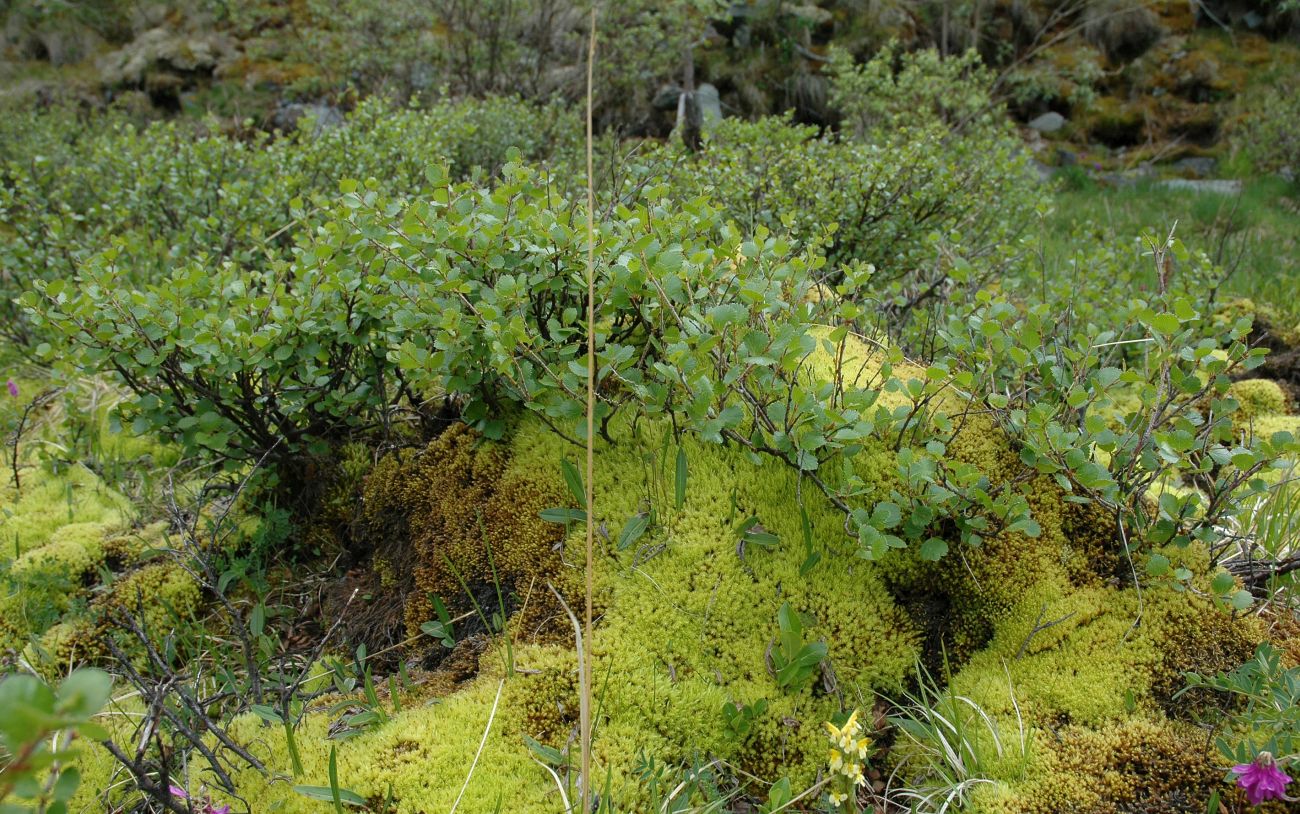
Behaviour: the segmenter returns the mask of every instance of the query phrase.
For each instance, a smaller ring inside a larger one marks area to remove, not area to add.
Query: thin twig
[[[1045,602],[1041,608],[1038,616],[1033,627],[1022,643],[1013,660],[1019,660],[1024,654],[1033,639],[1038,633],[1064,622],[1074,616],[1077,612],[1073,611],[1058,619],[1047,623],[1042,623],[1042,619],[1046,612],[1048,606]]]

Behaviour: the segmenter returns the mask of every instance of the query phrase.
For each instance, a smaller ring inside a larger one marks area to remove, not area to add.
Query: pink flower
[[[16,382],[11,379],[7,380],[7,388],[11,397],[17,398],[19,395],[19,388]]]
[[[209,796],[205,795],[202,809],[195,809],[196,814],[231,814],[231,807],[228,805],[215,806],[212,802]],[[183,789],[174,785],[169,785],[169,791],[172,796],[182,800],[190,800],[189,794]]]
[[[1252,763],[1235,765],[1232,769],[1239,787],[1245,790],[1250,805],[1258,805],[1267,800],[1285,798],[1285,788],[1292,779],[1278,768],[1271,753],[1264,751],[1259,753]]]

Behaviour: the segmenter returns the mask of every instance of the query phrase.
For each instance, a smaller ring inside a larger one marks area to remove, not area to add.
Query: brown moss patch
[[[361,532],[375,550],[371,566],[384,590],[402,598],[406,635],[418,636],[421,623],[436,618],[432,597],[440,597],[453,616],[471,614],[455,629],[481,633],[483,626],[474,605],[490,616],[498,611],[498,586],[516,635],[530,640],[551,635],[567,636],[568,623],[547,586],[548,581],[568,597],[576,597],[576,580],[561,558],[564,527],[541,520],[538,513],[547,508],[568,505],[566,497],[551,479],[511,470],[509,452],[505,446],[485,442],[470,428],[457,424],[423,449],[402,451],[382,458],[366,479],[360,522]]]
[[[1050,752],[1044,756],[1044,775],[1025,785],[1012,797],[999,800],[988,808],[1007,814],[1053,814],[1067,811],[1077,814],[1179,814],[1190,811],[1204,811],[1212,789],[1222,786],[1222,773],[1207,753],[1205,736],[1193,727],[1159,721],[1132,718],[1097,729],[1068,726],[1050,733]]]
[[[1162,660],[1154,674],[1151,689],[1152,695],[1170,716],[1193,720],[1221,707],[1227,699],[1221,694],[1206,690],[1194,690],[1174,700],[1174,696],[1187,685],[1186,672],[1194,672],[1207,677],[1232,670],[1251,659],[1262,636],[1259,626],[1253,619],[1231,615],[1206,601],[1162,603],[1158,621],[1160,632]]]

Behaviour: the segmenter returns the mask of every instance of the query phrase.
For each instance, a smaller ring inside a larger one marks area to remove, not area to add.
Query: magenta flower
[[[231,807],[228,805],[214,806],[210,798],[206,794],[201,809],[194,809],[197,814],[231,814]],[[174,785],[169,785],[169,791],[173,797],[183,800],[190,800],[189,794],[183,789]]]
[[[1245,790],[1250,805],[1258,805],[1265,801],[1273,799],[1285,799],[1285,789],[1292,779],[1278,768],[1271,753],[1264,751],[1258,754],[1252,763],[1235,765],[1232,769],[1239,787]]]
[[[10,379],[7,382],[7,388],[11,397],[16,398],[19,396],[19,388],[17,384],[14,380]]]

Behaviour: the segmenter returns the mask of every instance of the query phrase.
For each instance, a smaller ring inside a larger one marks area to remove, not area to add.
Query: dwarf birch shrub
[[[1232,139],[1234,147],[1248,156],[1259,169],[1274,172],[1289,172],[1294,179],[1300,171],[1300,136],[1295,127],[1295,122],[1300,113],[1300,102],[1295,93],[1274,89],[1257,96],[1246,103],[1243,120],[1233,128]]]
[[[293,227],[310,220],[337,190],[337,178],[382,176],[393,193],[414,194],[425,184],[424,169],[430,161],[447,160],[458,177],[468,176],[477,166],[494,173],[505,161],[509,149],[535,160],[576,143],[578,121],[559,106],[540,108],[510,98],[436,105],[432,110],[396,109],[377,98],[363,103],[342,126],[318,130],[313,125],[279,138],[263,133],[241,138],[223,134],[214,120],[198,125],[172,121],[141,127],[110,114],[90,127],[67,112],[17,115],[0,126],[0,230],[8,239],[0,242],[0,323],[7,338],[26,344],[36,339],[10,300],[39,280],[72,279],[92,255],[114,244],[114,263],[124,282],[144,285],[161,280],[177,266],[192,260],[216,265],[224,262],[264,270],[291,254]],[[326,197],[291,214],[292,199]]]
[[[445,399],[489,439],[505,436],[513,414],[527,409],[575,444],[583,438],[587,342],[596,344],[596,428],[606,440],[615,414],[671,418],[674,431],[783,461],[831,499],[866,559],[911,546],[926,560],[944,556],[950,540],[977,546],[993,534],[1039,534],[1021,483],[1050,475],[1070,499],[1099,504],[1114,513],[1118,536],[1148,544],[1217,544],[1220,520],[1263,485],[1262,473],[1297,448],[1291,436],[1243,437],[1235,433],[1229,375],[1259,364],[1260,354],[1245,345],[1246,320],[1223,333],[1162,280],[1154,297],[1129,301],[1109,327],[1065,319],[1053,304],[1019,304],[986,292],[973,294],[975,308],[954,310],[924,365],[884,343],[867,352],[858,335],[870,335],[872,267],[857,262],[828,275],[819,239],[800,243],[760,225],[746,231],[705,198],[681,199],[667,183],[644,185],[598,220],[595,337],[585,329],[586,213],[545,171],[510,162],[492,184],[455,181],[444,167],[428,171],[425,194],[412,198],[388,194],[379,182],[348,182],[292,254],[266,271],[191,265],[160,284],[134,290],[109,251],[75,283],[46,283],[25,300],[41,326],[58,330],[89,369],[111,369],[138,394],[137,430],[170,433],[195,451],[247,461],[272,450],[283,461],[341,437],[386,429],[394,408],[413,411]],[[1019,459],[990,461],[951,452],[964,434],[1000,431]],[[886,494],[856,466],[891,469]],[[1158,270],[1181,246],[1152,245]]]
[[[1024,252],[1018,239],[1043,197],[1013,132],[987,94],[989,79],[974,57],[940,60],[932,51],[899,56],[888,48],[864,66],[854,66],[845,54],[836,56],[834,99],[846,115],[840,134],[826,133],[775,116],[752,122],[726,120],[711,132],[701,153],[689,155],[670,145],[650,155],[650,162],[682,196],[708,195],[744,230],[762,228],[794,239],[824,244],[831,278],[845,265],[860,262],[872,270],[858,296],[874,304],[897,336],[918,312],[964,298],[981,285],[1009,273]]]
[[[985,293],[973,313],[952,318],[941,334],[947,352],[976,375],[972,390],[1019,449],[1020,461],[1032,471],[1052,477],[1072,501],[1098,503],[1114,517],[1116,534],[1127,547],[1204,544],[1215,558],[1225,550],[1226,522],[1269,487],[1263,475],[1300,450],[1290,432],[1277,432],[1264,437],[1238,431],[1233,418],[1243,407],[1232,395],[1232,378],[1261,364],[1267,351],[1248,345],[1250,319],[1239,319],[1224,332],[1211,315],[1202,315],[1191,298],[1171,289],[1167,279],[1174,257],[1187,262],[1189,253],[1171,235],[1162,243],[1151,243],[1149,254],[1160,282],[1151,295],[1111,304],[1110,325],[1073,321],[1051,303],[1020,307]],[[1151,575],[1162,577],[1169,572],[1169,560],[1155,554],[1147,564]],[[1227,593],[1235,586],[1228,579],[1219,593]]]
[[[88,369],[113,371],[138,397],[122,409],[138,433],[153,432],[178,441],[191,452],[241,461],[255,461],[266,455],[283,463],[304,452],[320,451],[320,444],[382,425],[389,410],[411,391],[386,361],[387,304],[392,295],[368,290],[364,276],[323,256],[306,256],[291,274],[281,261],[267,271],[248,271],[228,262],[212,268],[189,263],[163,281],[136,288],[112,249],[90,263],[76,282],[59,280],[41,284],[26,300],[43,311],[35,323],[78,352],[81,364]]]

